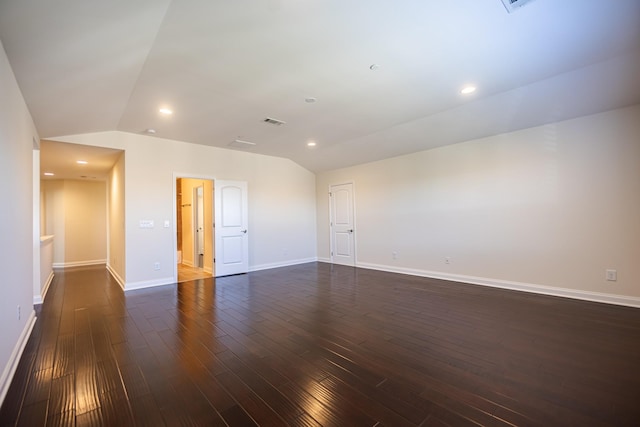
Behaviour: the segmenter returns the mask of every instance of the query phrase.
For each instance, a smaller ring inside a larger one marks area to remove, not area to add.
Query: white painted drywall
[[[40,266],[39,271],[39,286],[34,286],[34,304],[40,304],[44,302],[45,297],[54,275],[53,268],[53,241],[55,236],[41,236],[39,252],[40,256],[39,261]],[[34,264],[36,261],[35,256],[34,258]]]
[[[64,187],[64,180],[43,180],[41,183],[41,190],[45,201],[44,218],[45,227],[41,234],[58,236],[54,239],[53,246],[53,264],[63,264],[65,251],[65,224]]]
[[[54,266],[59,267],[69,267],[105,263],[107,256],[107,208],[106,183],[101,181],[59,180],[45,180],[42,184],[47,207],[46,214],[47,234],[55,235],[54,246]]]
[[[65,219],[65,227],[66,233],[64,237],[66,241],[65,248],[65,263],[76,265],[91,263],[106,262],[107,252],[107,229],[106,184],[102,181],[90,181],[66,180],[65,185],[66,212]]]
[[[32,204],[33,226],[32,230],[33,236],[33,255],[32,259],[33,271],[33,276],[32,280],[33,286],[34,304],[41,300],[42,288],[43,280],[48,280],[42,278],[42,253],[43,249],[41,244],[40,203],[41,196],[40,185],[40,141],[34,138],[32,140],[32,166],[31,170],[32,176]]]
[[[358,265],[431,276],[473,278],[490,283],[502,281],[528,284],[543,290],[542,286],[636,298],[635,304],[640,303],[640,161],[640,105],[590,116],[430,150],[317,175],[318,257],[329,259],[328,185],[354,180],[355,184],[357,260]],[[618,270],[618,282],[605,281],[607,268]],[[450,264],[445,264],[445,257],[450,257]]]
[[[196,176],[208,178],[247,181],[249,196],[249,265],[252,270],[316,259],[316,246],[315,175],[290,160],[121,132],[103,132],[99,133],[52,138],[58,141],[121,149],[125,151],[125,155],[126,269],[127,288],[139,287],[171,282],[174,278],[175,246],[174,176]],[[140,220],[154,220],[154,228],[139,228]],[[170,220],[171,227],[163,228],[164,220]],[[160,262],[160,270],[154,270],[154,262]]]
[[[107,220],[108,236],[107,259],[107,266],[112,274],[116,276],[119,283],[123,287],[125,280],[125,203],[124,172],[125,156],[122,154],[110,172],[107,181],[107,206],[108,211]]]
[[[33,139],[39,140],[35,127],[6,56],[3,46],[0,41],[0,192],[3,201],[0,207],[0,235],[2,251],[0,253],[0,270],[2,274],[2,283],[0,287],[0,403],[4,398],[11,378],[31,326],[35,318],[33,307],[34,272],[34,268],[40,269],[33,261],[35,241],[34,231],[33,192]],[[21,306],[21,316],[18,320],[17,306]]]

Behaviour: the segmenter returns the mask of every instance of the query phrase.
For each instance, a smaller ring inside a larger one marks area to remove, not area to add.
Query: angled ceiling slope
[[[337,168],[640,103],[640,12],[640,1],[628,0],[609,2],[598,0],[534,0],[508,14],[501,0],[409,1],[397,2],[358,0],[351,1],[291,2],[283,0],[252,0],[213,2],[206,0],[155,0],[98,2],[82,0],[0,2],[0,38],[42,138],[111,130],[139,133],[151,128],[159,137],[289,158],[314,171]],[[464,97],[459,91],[466,84],[476,85],[477,91]],[[279,127],[263,122],[268,117],[286,122]],[[172,116],[159,115],[160,107],[172,108]],[[232,143],[236,140],[249,141],[255,145]]]

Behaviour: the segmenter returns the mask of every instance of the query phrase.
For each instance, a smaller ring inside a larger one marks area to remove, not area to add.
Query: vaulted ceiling
[[[0,37],[41,138],[113,130],[147,134],[150,128],[159,137],[289,158],[312,171],[333,169],[640,103],[640,0],[535,0],[509,15],[500,0],[233,0],[114,0],[110,1],[78,0],[0,0]],[[459,92],[467,84],[478,88],[466,96]],[[268,117],[286,122],[279,126],[263,122]],[[173,115],[159,114],[161,107],[171,108]],[[234,143],[238,139],[256,144]]]

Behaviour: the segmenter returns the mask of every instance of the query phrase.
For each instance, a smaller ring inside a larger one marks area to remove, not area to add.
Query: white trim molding
[[[107,270],[114,279],[120,286],[124,291],[125,289],[125,282],[113,268],[108,264],[107,263],[106,268]]]
[[[170,285],[175,285],[176,283],[173,277],[166,277],[164,278],[156,279],[152,280],[135,282],[129,283],[125,283],[124,290],[125,292],[135,290],[142,289],[159,286]]]
[[[71,262],[57,263],[53,263],[53,268],[68,268],[77,267],[92,266],[106,264],[107,260],[105,258],[100,260],[93,260],[81,261]]]
[[[42,291],[40,295],[34,295],[34,305],[41,304],[43,303],[46,296],[48,290],[53,280],[54,276],[54,272],[52,271],[51,271],[46,281]]]
[[[628,296],[571,289],[519,282],[473,276],[462,275],[406,268],[400,268],[391,266],[360,262],[355,266],[362,268],[390,272],[457,282],[533,293],[603,303],[640,308],[640,298]]]
[[[24,328],[15,346],[0,378],[0,404],[1,406],[7,393],[25,347],[36,321],[35,311],[32,310],[29,318],[26,323]]]
[[[253,272],[270,269],[284,267],[292,266],[306,263],[317,262],[318,260],[315,256],[310,258],[300,259],[274,263],[270,263],[251,266],[249,268],[249,272]]]

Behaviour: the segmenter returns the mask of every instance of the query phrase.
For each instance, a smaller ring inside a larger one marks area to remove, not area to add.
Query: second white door
[[[227,181],[215,180],[215,273],[216,277],[248,272],[248,244],[249,232],[248,228],[247,183],[242,181]]]
[[[330,188],[330,208],[331,248],[331,259],[333,263],[346,265],[355,266],[355,236],[354,217],[353,186],[352,182],[347,184],[333,185]]]

